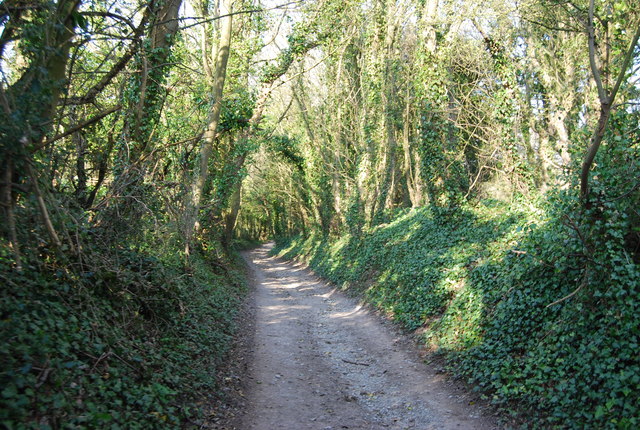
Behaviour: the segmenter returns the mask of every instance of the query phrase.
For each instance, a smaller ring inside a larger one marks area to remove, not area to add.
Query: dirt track
[[[269,244],[244,254],[254,283],[256,312],[254,350],[248,360],[248,373],[245,377],[246,407],[239,428],[248,430],[305,429],[484,429],[497,428],[495,421],[477,406],[473,405],[463,390],[446,381],[438,371],[424,364],[413,344],[391,326],[362,308],[359,304],[320,280],[303,266],[268,256]]]

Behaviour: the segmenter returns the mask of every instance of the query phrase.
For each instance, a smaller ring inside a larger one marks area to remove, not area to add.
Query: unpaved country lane
[[[432,369],[423,364],[416,352],[399,334],[363,309],[354,301],[320,280],[302,265],[267,256],[272,244],[244,253],[254,282],[256,312],[254,350],[250,359],[246,387],[247,406],[240,428],[250,430],[305,429],[497,429],[495,422],[482,413]]]

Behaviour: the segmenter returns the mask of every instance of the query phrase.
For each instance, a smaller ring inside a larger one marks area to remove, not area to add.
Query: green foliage
[[[305,241],[299,241],[283,255],[290,257],[296,254],[308,255],[315,270],[335,282],[346,286],[354,284],[360,285],[358,289],[370,302],[383,309],[411,330],[418,328],[428,319],[441,314],[451,298],[455,288],[459,288],[468,267],[488,252],[487,241],[491,237],[496,245],[513,236],[517,223],[523,221],[522,211],[503,213],[502,217],[494,217],[495,206],[472,209],[440,209],[434,210],[424,208],[400,212],[392,222],[363,232],[360,237],[347,236],[330,245],[313,237]],[[446,266],[446,273],[441,269]]]
[[[222,109],[217,131],[219,134],[232,131],[240,130],[248,126],[255,106],[255,97],[248,91],[244,89],[239,89],[234,93],[229,95],[224,98],[222,102]]]
[[[6,244],[3,242],[0,273],[4,287],[0,296],[0,360],[2,371],[0,375],[0,423],[5,428],[180,428],[185,421],[198,416],[197,401],[215,389],[215,370],[228,346],[233,328],[233,318],[243,289],[238,276],[231,273],[214,273],[207,259],[198,255],[193,256],[191,270],[185,271],[175,249],[169,254],[121,248],[108,251],[93,245],[85,247],[81,260],[70,261],[49,255],[43,264],[34,256],[29,256],[29,268],[18,274],[11,267]]]
[[[287,38],[288,46],[280,55],[276,61],[264,67],[263,73],[262,82],[268,84],[272,83],[286,72],[294,61],[308,52],[308,51],[319,44],[310,34],[309,24],[303,23],[294,26],[294,30]]]
[[[280,243],[277,251],[287,257],[302,254],[319,274],[361,295],[411,330],[420,328],[426,342],[447,356],[452,371],[466,378],[497,405],[507,411],[529,419],[530,427],[597,428],[636,428],[640,423],[640,364],[637,355],[640,332],[638,290],[640,286],[640,269],[628,236],[637,230],[637,225],[629,221],[629,199],[620,199],[586,213],[582,212],[574,189],[551,195],[547,202],[533,206],[529,203],[511,205],[488,201],[476,206],[465,205],[455,210],[420,209],[398,213],[393,222],[355,236],[347,236],[333,242],[317,236]],[[630,166],[616,163],[598,170],[602,181],[611,180]],[[627,156],[631,145],[603,151],[602,158]]]
[[[317,200],[318,219],[316,220],[319,225],[315,226],[325,235],[329,233],[331,220],[334,213],[332,179],[329,172],[321,168],[325,161],[321,153],[322,147],[307,157],[307,161],[306,178],[310,188],[313,190]]]
[[[199,213],[196,250],[183,268],[185,220],[200,141],[213,102],[201,59],[216,42],[199,40],[195,32],[175,33],[155,16],[163,2],[123,11],[117,3],[94,2],[77,11],[78,1],[42,1],[29,10],[10,4],[2,19],[3,108],[0,112],[0,277],[5,287],[0,294],[0,426],[11,428],[174,428],[193,415],[191,395],[211,388],[211,374],[228,343],[239,286],[212,237],[220,237],[223,223],[233,228],[235,195],[242,198],[239,246],[250,246],[258,239],[314,230],[317,235],[291,242],[287,255],[305,254],[321,274],[363,295],[409,329],[424,329],[426,341],[445,353],[457,370],[502,407],[532,411],[539,426],[635,428],[638,423],[638,265],[640,261],[640,138],[636,87],[623,82],[609,130],[593,166],[589,204],[584,209],[569,178],[540,204],[531,193],[514,204],[466,201],[494,184],[508,189],[509,199],[535,182],[540,189],[558,185],[555,176],[577,171],[594,117],[585,34],[586,2],[535,1],[516,11],[509,2],[488,2],[479,18],[472,2],[441,2],[433,18],[426,3],[338,1],[308,2],[287,17],[245,0],[236,9],[259,12],[236,15],[221,116]],[[595,2],[596,58],[606,87],[614,81],[638,17],[633,1]],[[68,131],[116,103],[123,109],[32,154],[29,145]],[[272,60],[263,61],[269,25],[290,30],[287,47]],[[261,134],[259,119],[247,130],[259,90],[265,91],[265,117],[280,118]],[[400,209],[429,201],[431,208]],[[211,21],[201,33],[214,36]],[[24,170],[33,167],[35,179]]]
[[[283,158],[283,160],[289,163],[297,169],[300,173],[304,173],[304,158],[300,152],[297,140],[288,136],[280,135],[270,137],[266,144],[269,150]]]
[[[640,367],[634,358],[640,332],[640,326],[636,317],[639,305],[634,296],[638,288],[638,265],[630,261],[622,240],[616,239],[622,226],[609,223],[607,235],[571,231],[584,223],[565,214],[573,213],[570,198],[562,194],[549,210],[551,215],[545,224],[530,227],[531,231],[517,247],[523,254],[507,254],[502,259],[478,267],[469,279],[475,293],[484,295],[487,316],[483,325],[483,339],[472,348],[456,354],[461,371],[481,387],[491,391],[494,401],[501,404],[516,400],[535,411],[547,411],[545,423],[573,427],[581,426],[633,428],[638,426],[638,389],[640,381]],[[590,247],[582,234],[588,234],[596,252],[587,257],[583,253]],[[576,295],[552,305],[572,293]]]

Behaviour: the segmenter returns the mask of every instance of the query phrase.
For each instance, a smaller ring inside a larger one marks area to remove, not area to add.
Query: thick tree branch
[[[36,152],[41,149],[56,141],[68,136],[82,129],[99,121],[110,114],[115,112],[121,109],[122,107],[120,104],[111,108],[101,112],[94,116],[90,118],[51,138],[44,141],[37,145],[32,148],[32,152]]]
[[[150,15],[150,11],[152,7],[152,2],[146,9],[142,19],[132,36],[132,41],[130,47],[125,53],[100,80],[82,96],[69,98],[66,102],[67,105],[79,105],[92,103],[95,99],[125,67],[130,60],[135,55],[139,48],[139,40],[143,34]]]

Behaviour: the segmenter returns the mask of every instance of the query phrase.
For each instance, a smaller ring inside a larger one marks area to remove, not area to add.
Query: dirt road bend
[[[243,255],[249,266],[255,287],[256,322],[253,352],[249,362],[246,389],[247,406],[240,428],[249,430],[308,429],[488,429],[497,428],[494,421],[475,406],[470,404],[469,398],[423,362],[411,342],[375,315],[368,312],[355,301],[319,279],[301,264],[287,262],[268,255],[272,245],[264,245]]]

